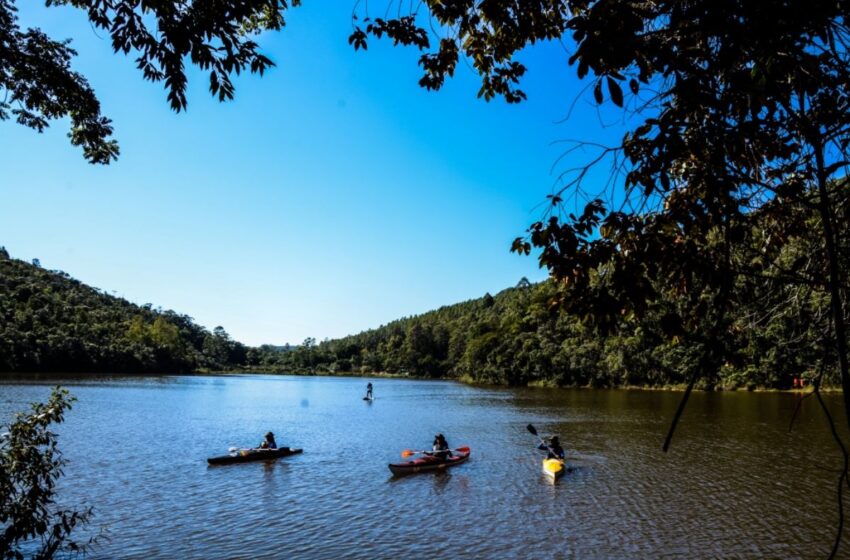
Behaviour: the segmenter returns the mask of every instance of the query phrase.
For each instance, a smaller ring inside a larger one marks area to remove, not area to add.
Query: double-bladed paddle
[[[401,452],[401,457],[406,458],[416,454],[423,454],[427,453],[431,454],[436,453],[447,451],[454,451],[462,453],[469,453],[471,447],[465,446],[454,449],[438,451],[411,450],[407,449]]]
[[[244,456],[245,454],[252,453],[268,451],[275,451],[282,448],[281,447],[275,448],[246,448],[230,447],[228,450],[229,454],[233,456],[240,455]]]

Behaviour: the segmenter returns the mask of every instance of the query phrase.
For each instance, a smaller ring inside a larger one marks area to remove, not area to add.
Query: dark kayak
[[[209,458],[207,460],[210,465],[219,465],[257,461],[271,460],[296,454],[302,453],[302,449],[283,447],[276,449],[252,449],[240,450],[236,453],[223,456]]]
[[[433,471],[445,469],[465,462],[469,458],[470,452],[464,453],[455,453],[454,456],[448,459],[442,459],[427,455],[414,460],[401,463],[389,464],[389,468],[394,475],[399,476],[421,472]]]

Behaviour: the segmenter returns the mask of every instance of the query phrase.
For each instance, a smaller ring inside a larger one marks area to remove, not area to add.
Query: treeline
[[[594,329],[551,306],[558,295],[557,287],[551,280],[533,286],[524,281],[517,287],[414,317],[398,320],[376,329],[291,352],[265,356],[266,364],[282,371],[341,374],[380,372],[438,378],[452,378],[491,384],[613,387],[618,386],[662,386],[686,383],[685,373],[697,350],[664,335],[660,323],[664,316],[650,317],[639,325],[623,324],[615,334],[600,338]],[[789,388],[796,376],[812,376],[822,359],[817,330],[804,323],[806,314],[775,314],[765,323],[754,324],[754,310],[740,309],[737,318],[739,337],[729,341],[730,359],[719,374],[725,387],[760,387]]]
[[[246,363],[251,350],[231,339],[221,326],[211,332],[193,322],[191,317],[173,312],[136,305],[83,284],[63,272],[44,270],[36,259],[32,264],[11,258],[5,248],[0,247],[0,372],[91,372],[100,373],[190,372],[202,369],[221,369]]]
[[[707,338],[698,336],[712,326],[712,303],[704,290],[658,286],[657,295],[641,316],[594,317],[583,320],[563,310],[564,292],[554,280],[532,285],[523,279],[518,286],[502,292],[393,322],[379,328],[290,353],[264,356],[277,370],[338,373],[383,372],[497,384],[612,387],[617,386],[667,386],[687,383],[692,371],[699,369]],[[815,232],[820,230],[819,217],[810,211],[784,217],[780,228],[770,205],[762,213],[752,215],[754,225],[729,261],[739,268],[721,327],[710,340],[712,351],[721,355],[719,371],[702,372],[703,388],[791,388],[796,380],[811,380],[822,371],[826,384],[836,382],[835,354],[824,350],[834,344],[826,282],[815,271],[825,270],[823,250]],[[834,211],[839,220],[850,220],[850,199],[836,195]],[[850,269],[850,236],[839,236],[842,270]],[[778,252],[763,249],[777,235],[785,236]],[[696,324],[684,325],[681,318],[696,317]],[[599,271],[597,282],[605,282],[605,271]],[[600,333],[599,323],[607,323],[604,335]]]
[[[194,323],[190,316],[134,304],[83,284],[65,274],[12,258],[0,247],[0,371],[152,373],[241,370],[304,374],[352,374],[385,373],[508,385],[606,386],[662,386],[686,382],[686,373],[700,352],[692,343],[669,335],[669,312],[689,301],[660,301],[640,321],[620,317],[613,332],[601,337],[596,328],[561,310],[559,285],[551,281],[531,285],[525,278],[517,286],[496,294],[449,306],[340,339],[318,343],[310,337],[300,345],[248,347],[232,339],[221,326],[210,331]],[[735,301],[747,303],[730,310],[725,339],[725,364],[711,383],[732,387],[791,387],[794,377],[811,377],[822,368],[831,372],[835,364],[823,362],[822,337],[827,328],[826,300],[822,285],[799,286],[786,284],[766,275],[738,280]],[[808,259],[813,248],[803,235],[777,258],[787,264]]]

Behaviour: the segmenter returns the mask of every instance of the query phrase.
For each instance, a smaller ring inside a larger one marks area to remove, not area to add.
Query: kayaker
[[[548,459],[565,459],[565,452],[560,444],[558,436],[553,436],[550,440],[549,444],[541,443],[538,447],[538,449],[545,450],[548,452]]]
[[[450,449],[446,439],[442,433],[437,433],[432,446],[432,456],[445,460],[453,456],[451,449]]]
[[[274,438],[274,434],[270,431],[264,435],[264,441],[260,445],[260,449],[277,449],[277,445]]]
[[[373,386],[371,382],[369,382],[368,384],[367,382],[366,393],[366,398],[369,399],[373,398]]]

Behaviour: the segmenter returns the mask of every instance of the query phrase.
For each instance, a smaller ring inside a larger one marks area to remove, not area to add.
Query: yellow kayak
[[[543,473],[549,477],[554,481],[559,479],[566,471],[564,460],[556,459],[544,459],[543,464]]]

